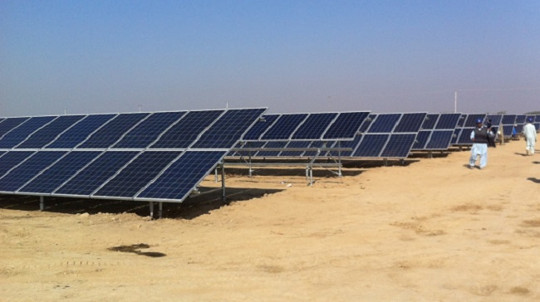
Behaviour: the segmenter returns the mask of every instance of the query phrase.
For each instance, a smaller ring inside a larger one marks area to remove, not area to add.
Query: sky
[[[521,113],[540,110],[540,0],[504,1],[494,0],[402,1],[378,0],[369,1],[239,0],[150,1],[124,0],[63,1],[59,0],[33,1],[0,1],[0,116],[15,116],[117,112],[157,111],[268,107],[268,113],[357,111],[388,112],[408,112]]]

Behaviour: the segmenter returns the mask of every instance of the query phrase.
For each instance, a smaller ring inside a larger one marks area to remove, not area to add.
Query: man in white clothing
[[[530,117],[529,117],[527,121],[528,121],[526,125],[523,128],[523,133],[525,137],[526,143],[526,149],[527,155],[533,155],[535,151],[535,144],[537,139],[537,135],[535,126],[532,123],[534,118]]]
[[[474,168],[478,157],[480,157],[480,161],[479,168],[482,169],[486,167],[487,163],[488,136],[490,138],[492,138],[495,136],[491,128],[487,128],[483,126],[482,119],[477,119],[475,129],[471,132],[470,137],[473,143],[471,150],[471,154],[469,162],[469,168]]]

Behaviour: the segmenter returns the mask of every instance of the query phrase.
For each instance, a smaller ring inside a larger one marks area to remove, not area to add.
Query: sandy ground
[[[40,213],[36,197],[2,196],[0,203],[0,301],[540,301],[540,155],[526,157],[522,139],[489,149],[489,161],[487,169],[466,169],[469,151],[453,152],[446,157],[417,159],[406,165],[347,170],[344,177],[338,178],[319,173],[314,186],[308,188],[302,170],[291,173],[260,173],[252,178],[237,174],[227,175],[231,204],[222,206],[209,195],[181,208],[165,205],[165,219],[149,220],[147,204],[90,200],[47,200],[47,210]],[[204,182],[213,186],[213,176]]]

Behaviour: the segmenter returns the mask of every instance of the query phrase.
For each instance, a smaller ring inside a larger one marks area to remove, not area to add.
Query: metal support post
[[[339,140],[338,142],[338,149],[339,147],[338,152],[338,177],[342,177],[342,171],[341,154],[341,145]]]
[[[252,163],[251,152],[250,150],[248,154],[248,158],[249,178],[253,177],[252,176],[253,171],[252,167]]]
[[[149,202],[150,217],[153,219],[154,217],[154,202]]]
[[[222,189],[222,202],[226,203],[225,202],[227,201],[226,198],[225,179],[225,173],[224,162],[221,162],[221,171]]]
[[[163,216],[163,202],[159,202],[158,205],[158,217],[160,220]]]
[[[217,184],[219,180],[218,177],[218,170],[216,167],[215,172],[215,181]]]
[[[44,201],[44,196],[40,196],[40,211],[43,211],[45,206]]]

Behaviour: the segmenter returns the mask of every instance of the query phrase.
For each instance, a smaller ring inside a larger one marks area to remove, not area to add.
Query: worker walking
[[[469,164],[469,168],[474,168],[477,160],[480,159],[479,168],[482,169],[486,167],[487,163],[487,155],[489,138],[494,138],[495,136],[491,129],[484,126],[481,119],[476,119],[476,126],[470,134],[470,138],[473,142]]]
[[[525,137],[526,143],[526,149],[527,155],[534,155],[535,151],[535,146],[537,138],[536,128],[535,127],[532,123],[533,121],[533,117],[529,117],[526,124],[523,128],[523,133]]]

